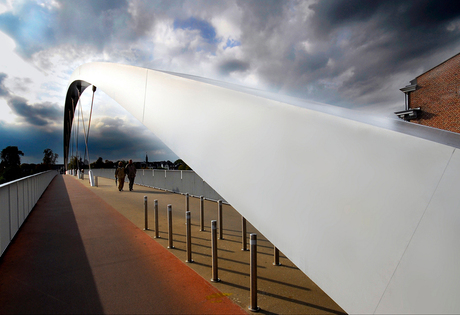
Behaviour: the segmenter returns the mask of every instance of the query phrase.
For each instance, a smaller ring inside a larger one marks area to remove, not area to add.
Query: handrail
[[[0,256],[3,254],[10,243],[41,196],[57,173],[56,171],[47,171],[32,175],[2,184],[0,186]]]

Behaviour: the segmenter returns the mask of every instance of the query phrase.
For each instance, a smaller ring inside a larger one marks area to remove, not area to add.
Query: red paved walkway
[[[181,261],[179,260],[83,185],[71,178],[58,175],[52,182],[7,250],[0,261],[0,313],[122,313],[139,314],[143,313],[156,314],[248,314],[242,309],[233,303]]]

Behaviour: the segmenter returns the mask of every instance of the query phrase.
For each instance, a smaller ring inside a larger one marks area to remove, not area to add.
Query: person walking
[[[126,173],[128,177],[129,181],[129,190],[132,191],[133,189],[134,180],[136,175],[136,168],[131,159],[130,159],[128,164],[126,167]]]
[[[118,190],[121,191],[123,190],[125,175],[125,167],[124,169],[123,164],[120,160],[119,165],[120,166],[116,169],[115,174],[115,178],[118,179]]]

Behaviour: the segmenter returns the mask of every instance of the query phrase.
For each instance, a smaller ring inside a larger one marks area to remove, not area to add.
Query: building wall
[[[417,84],[417,90],[409,93],[409,108],[414,108],[421,107],[421,112],[418,119],[411,120],[411,122],[460,133],[460,54],[458,54],[443,63],[416,78]]]

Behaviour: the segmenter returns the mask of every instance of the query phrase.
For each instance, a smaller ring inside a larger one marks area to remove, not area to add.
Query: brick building
[[[410,84],[400,90],[405,93],[405,110],[394,113],[401,118],[416,123],[450,131],[460,133],[460,53],[420,75],[410,82]]]

